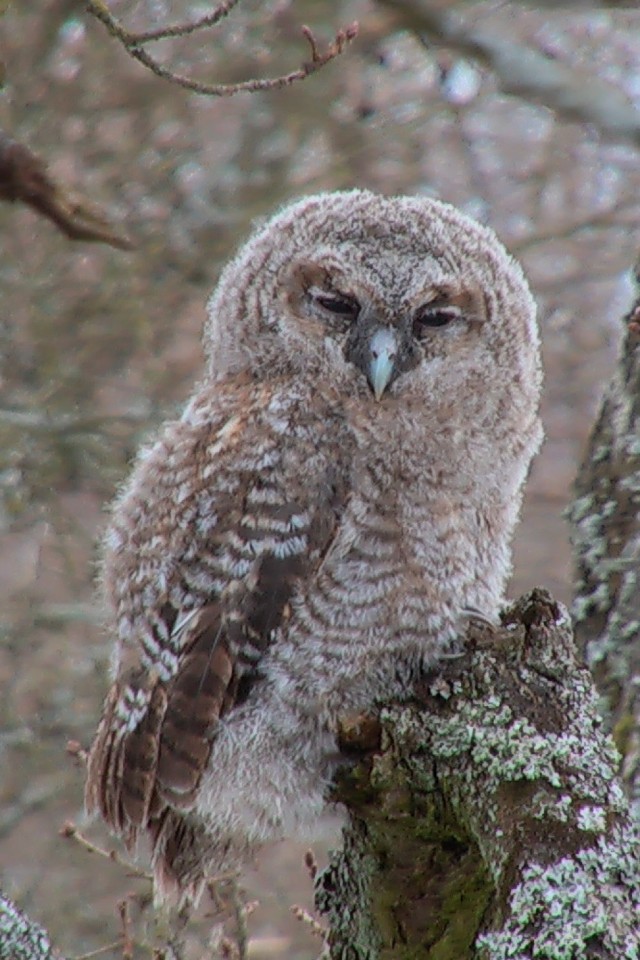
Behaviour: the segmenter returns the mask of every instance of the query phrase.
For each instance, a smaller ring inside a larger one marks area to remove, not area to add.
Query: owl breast
[[[340,529],[314,577],[293,598],[293,614],[272,652],[277,674],[282,666],[285,699],[291,695],[291,676],[285,667],[296,658],[300,645],[312,639],[313,656],[302,684],[294,684],[295,701],[323,707],[335,700],[341,710],[363,708],[391,693],[402,664],[413,670],[432,666],[443,653],[456,648],[460,632],[460,610],[467,605],[493,615],[500,598],[504,578],[492,550],[485,556],[473,546],[475,529],[486,525],[486,518],[466,483],[466,504],[458,489],[448,490],[445,476],[440,487],[433,484],[427,453],[420,454],[416,436],[412,437],[411,455],[402,456],[401,443],[396,451],[396,464],[403,461],[404,475],[399,483],[397,469],[389,467],[376,449],[359,448],[351,461],[350,496],[341,520]],[[401,681],[406,694],[408,686],[406,670]]]

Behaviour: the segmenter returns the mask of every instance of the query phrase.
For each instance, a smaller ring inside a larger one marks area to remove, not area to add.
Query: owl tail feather
[[[148,828],[153,847],[152,862],[154,877],[154,902],[155,906],[175,905],[180,909],[191,906],[196,907],[202,895],[207,879],[203,867],[207,865],[203,853],[210,841],[201,827],[190,821],[188,817],[167,807],[158,819],[150,820]]]
[[[159,732],[166,710],[166,694],[159,684],[149,691],[134,691],[129,687],[123,692],[115,683],[106,700],[102,719],[89,754],[85,792],[85,804],[89,814],[98,811],[113,831],[122,836],[128,848],[135,845],[140,830],[145,828],[157,800],[155,788],[155,768],[157,763]],[[146,702],[143,718],[133,727],[124,713],[127,697],[143,695]]]

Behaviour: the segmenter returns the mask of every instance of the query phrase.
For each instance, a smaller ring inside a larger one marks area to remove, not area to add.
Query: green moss
[[[612,731],[612,737],[618,750],[623,757],[626,755],[630,737],[633,733],[635,729],[635,718],[630,714],[625,714],[617,722]]]
[[[394,808],[394,820],[368,821],[370,849],[378,866],[378,875],[373,880],[371,890],[371,906],[374,922],[382,941],[380,960],[464,960],[472,955],[472,945],[492,895],[492,884],[477,847],[469,840],[460,824],[449,817],[426,796],[418,799],[419,815],[411,815],[400,806]],[[379,886],[376,879],[384,877],[384,884]]]

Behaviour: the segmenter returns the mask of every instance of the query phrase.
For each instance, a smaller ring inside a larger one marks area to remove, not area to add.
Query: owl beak
[[[379,328],[372,337],[369,345],[371,358],[368,370],[368,378],[376,400],[380,400],[392,377],[394,370],[395,359],[398,351],[398,344],[395,331],[390,328]]]

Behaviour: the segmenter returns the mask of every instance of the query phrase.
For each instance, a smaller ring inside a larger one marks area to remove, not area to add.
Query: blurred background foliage
[[[468,59],[469,47],[438,34],[406,29],[393,5],[364,0],[243,0],[216,29],[154,44],[154,55],[173,70],[205,81],[226,82],[287,73],[310,56],[299,27],[306,23],[328,43],[340,27],[359,21],[359,36],[344,54],[307,80],[284,90],[204,98],[159,79],[135,61],[76,0],[2,4],[0,127],[42,157],[52,177],[99,203],[136,244],[131,252],[67,239],[25,206],[0,206],[0,526],[2,541],[0,556],[0,885],[48,928],[61,948],[75,956],[118,939],[117,900],[137,883],[57,834],[66,819],[82,824],[82,771],[64,755],[68,738],[89,743],[106,685],[109,649],[94,596],[97,550],[105,509],[141,440],[185,399],[201,368],[200,337],[207,297],[223,264],[255,221],[292,197],[321,190],[360,186],[386,193],[420,193],[449,201],[491,226],[524,265],[539,305],[547,375],[544,408],[547,442],[533,469],[517,543],[512,595],[540,583],[566,602],[571,598],[570,552],[562,515],[603,384],[612,370],[620,332],[619,319],[630,301],[630,268],[638,255],[639,133],[598,121],[546,106],[545,75],[560,66],[588,103],[591,84],[605,82],[614,100],[633,113],[640,105],[640,12],[620,4],[419,3],[471,37],[482,34],[497,51],[526,50],[537,56],[534,86],[523,97],[510,94],[498,61]],[[282,844],[265,853],[246,885],[259,904],[249,919],[249,956],[310,960],[320,949],[305,926],[290,917],[292,902],[311,903],[311,885],[302,865],[302,845]],[[209,5],[179,0],[111,0],[108,8],[134,31],[206,14]],[[320,852],[337,837],[330,822]]]

